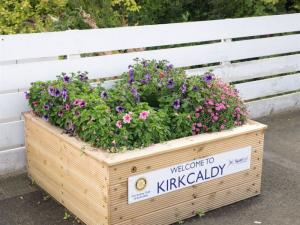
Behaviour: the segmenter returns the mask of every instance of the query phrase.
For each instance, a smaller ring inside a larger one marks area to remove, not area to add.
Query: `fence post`
[[[221,70],[223,74],[223,80],[227,82],[228,81],[230,80],[230,76],[231,76],[229,72],[228,74],[229,69],[231,65],[231,61],[222,61],[221,64],[222,70]],[[232,42],[232,39],[230,38],[223,38],[225,39],[221,39],[221,42],[226,45],[228,43]]]

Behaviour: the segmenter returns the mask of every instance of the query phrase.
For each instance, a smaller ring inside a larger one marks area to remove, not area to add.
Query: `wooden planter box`
[[[24,114],[25,120],[28,173],[33,180],[59,202],[87,224],[100,225],[164,225],[173,223],[196,215],[199,210],[206,211],[221,207],[259,194],[261,186],[263,147],[265,125],[250,120],[246,125],[226,131],[183,138],[152,146],[144,149],[115,154],[105,152],[99,149],[95,149],[75,138],[62,133],[62,130],[29,113]]]

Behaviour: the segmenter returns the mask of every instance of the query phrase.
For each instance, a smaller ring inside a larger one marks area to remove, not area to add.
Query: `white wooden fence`
[[[145,26],[90,30],[76,30],[61,32],[0,36],[0,174],[21,170],[25,167],[24,139],[23,122],[21,113],[29,109],[23,93],[30,85],[32,81],[53,79],[62,72],[88,71],[90,78],[102,78],[117,75],[126,70],[128,66],[135,57],[150,59],[167,59],[178,67],[194,67],[186,71],[190,74],[199,74],[212,68],[217,75],[230,82],[239,82],[236,86],[247,103],[252,117],[262,116],[288,109],[300,107],[300,72],[300,14],[285,15],[209,21]],[[81,58],[80,54],[130,49],[141,48],[139,52],[120,53],[120,51],[115,54]],[[150,50],[145,47],[164,47],[161,49]],[[59,60],[58,56],[67,55],[67,59]]]

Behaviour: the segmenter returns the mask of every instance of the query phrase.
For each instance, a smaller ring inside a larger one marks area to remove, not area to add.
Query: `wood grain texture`
[[[49,124],[30,113],[24,114],[25,122],[28,169],[29,174],[35,182],[87,224],[96,225],[138,225],[150,225],[157,224],[166,225],[188,217],[194,216],[198,209],[210,210],[259,194],[260,188],[262,165],[264,130],[266,126],[250,120],[247,125],[227,131],[184,138],[175,140],[169,143],[151,146],[152,154],[148,153],[144,157],[140,153],[147,150],[137,150],[120,154],[107,153],[99,149],[95,149],[78,139],[62,134],[62,130]],[[166,167],[179,163],[240,148],[252,145],[250,169],[196,185],[139,202],[128,205],[127,200],[127,180],[130,176]],[[132,166],[136,171],[132,172]]]
[[[163,153],[165,154],[154,155],[145,159],[147,160],[136,160],[128,162],[113,166],[109,168],[111,176],[110,177],[110,185],[117,184],[126,181],[128,176],[135,175],[139,173],[143,173],[162,168],[168,165],[173,165],[192,160],[199,158],[201,158],[235,149],[241,148],[246,146],[259,147],[263,139],[263,136],[261,132],[257,132],[255,133],[251,133],[238,136],[205,144],[196,145],[192,147],[180,148],[171,152]],[[133,167],[135,167],[134,171],[136,171],[135,173],[131,172]]]
[[[75,148],[67,142],[62,141],[61,137],[56,136],[34,123],[30,119],[26,119],[26,141],[28,164],[28,171],[31,177],[49,193],[62,204],[68,208],[72,212],[83,220],[86,224],[104,225],[108,224],[108,170],[106,165],[101,163],[83,153],[81,149]]]
[[[127,186],[127,180],[124,179],[124,181],[120,183],[114,185],[110,185],[109,190],[111,207],[112,207],[119,204],[123,204],[127,203],[128,200],[127,195],[128,191]],[[240,177],[244,176],[246,177],[250,175],[250,173],[254,172],[258,169],[261,164],[260,160],[262,159],[262,153],[263,149],[260,145],[259,147],[253,148],[252,156],[253,160],[251,163],[251,167],[253,171],[241,172],[239,176],[239,174],[230,175],[227,177]],[[176,194],[171,192],[166,195],[160,196],[159,197],[159,198],[163,198],[164,196],[173,195],[171,194],[176,195]],[[149,169],[144,172],[148,172],[156,169],[148,168]],[[186,189],[179,190],[178,192],[186,190],[188,190],[188,188],[184,188]],[[172,165],[171,162],[166,162],[167,164]],[[188,160],[182,160],[182,162],[186,162]],[[151,200],[146,200],[149,201],[153,201],[153,199],[149,199]],[[136,175],[137,174],[132,174],[132,175]],[[149,162],[145,162],[148,163],[149,165]],[[175,161],[173,164],[176,163]],[[138,203],[134,204],[137,205]],[[142,201],[145,202],[147,201]]]
[[[150,157],[155,156],[180,149],[185,149],[189,148],[198,147],[205,144],[222,140],[234,137],[239,135],[252,133],[258,131],[262,132],[267,126],[249,119],[245,125],[220,132],[211,133],[207,133],[199,135],[191,136],[156,144],[150,146],[142,149],[138,149],[121,153],[116,153],[112,154],[104,151],[100,149],[93,148],[88,144],[83,142],[79,139],[63,134],[63,130],[57,127],[52,126],[51,124],[36,116],[31,113],[24,113],[24,117],[31,120],[32,122],[37,124],[44,129],[57,136],[61,139],[68,142],[74,147],[80,149],[83,147],[85,148],[85,154],[89,155],[97,160],[102,163],[103,162],[110,166],[118,165],[123,163]]]
[[[116,224],[119,225],[165,225],[175,223],[184,219],[195,216],[198,210],[209,211],[223,206],[228,205],[246,198],[252,197],[260,193],[261,183],[260,179],[250,182],[246,183],[236,186],[220,191],[211,193],[208,195],[173,206],[138,217]]]

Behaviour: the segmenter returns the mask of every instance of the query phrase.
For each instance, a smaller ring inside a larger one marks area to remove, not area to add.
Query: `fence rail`
[[[60,32],[8,35],[0,35],[0,155],[4,157],[5,153],[12,158],[4,166],[4,161],[0,158],[0,173],[7,173],[24,167],[24,128],[21,113],[29,109],[23,93],[33,81],[54,79],[62,72],[89,71],[89,78],[105,78],[117,75],[127,70],[127,66],[132,63],[134,58],[159,59],[167,59],[177,67],[184,67],[189,75],[197,75],[212,69],[214,73],[229,82],[235,82],[250,111],[251,117],[257,117],[292,108],[300,108],[300,14],[282,15],[182,23],[88,30],[76,30]],[[97,55],[91,53],[102,53]]]

